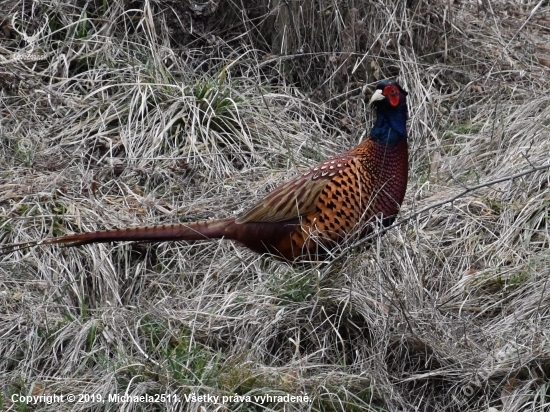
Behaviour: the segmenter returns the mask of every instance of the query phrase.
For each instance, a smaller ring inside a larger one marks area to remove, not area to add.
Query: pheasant
[[[340,243],[353,234],[362,237],[368,235],[376,224],[386,226],[392,223],[403,201],[407,186],[408,164],[408,151],[406,122],[408,117],[406,97],[407,93],[397,82],[385,80],[379,83],[369,103],[377,109],[376,121],[367,138],[357,146],[349,151],[330,158],[277,188],[251,208],[235,218],[167,225],[98,231],[45,239],[41,244],[76,246],[93,243],[117,241],[146,241],[151,242],[219,238],[232,239],[259,253],[269,253],[280,259],[290,261],[302,261],[323,259]]]

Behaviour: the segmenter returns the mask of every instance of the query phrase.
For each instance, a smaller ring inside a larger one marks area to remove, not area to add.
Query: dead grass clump
[[[12,395],[94,394],[90,402],[58,405],[69,409],[119,409],[122,404],[97,402],[111,395],[169,394],[183,400],[178,404],[167,398],[124,407],[148,410],[283,410],[543,411],[548,408],[550,301],[548,297],[549,249],[549,173],[547,168],[512,179],[501,179],[548,163],[550,114],[549,86],[550,37],[547,2],[486,2],[425,0],[417,2],[171,2],[7,2],[0,15],[0,240],[5,244],[89,230],[226,217],[238,213],[301,168],[354,146],[373,122],[360,90],[380,79],[395,75],[410,94],[410,181],[398,226],[365,245],[345,245],[332,263],[295,267],[258,256],[228,241],[92,245],[74,249],[30,248],[0,255],[0,406],[25,409]],[[308,394],[310,402],[295,402],[251,397]],[[185,401],[190,394],[218,396],[215,400]],[[466,194],[432,209],[427,207],[467,190]]]

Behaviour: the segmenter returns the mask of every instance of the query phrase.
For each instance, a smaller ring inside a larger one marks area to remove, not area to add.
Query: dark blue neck
[[[370,138],[373,140],[386,145],[394,145],[404,140],[407,140],[407,134],[406,125],[407,117],[406,108],[404,111],[399,107],[394,110],[378,110],[377,118],[373,127],[370,133]]]

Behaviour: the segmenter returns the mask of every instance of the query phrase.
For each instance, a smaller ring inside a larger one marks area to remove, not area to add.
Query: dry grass
[[[29,2],[8,1],[0,15],[0,240],[5,244],[88,230],[225,217],[238,213],[300,168],[356,145],[373,120],[360,94],[362,84],[395,75],[410,93],[410,182],[402,217],[449,197],[468,187],[547,163],[550,149],[550,7],[547,2],[410,1],[407,9],[398,2],[302,2],[272,2],[256,1],[242,14],[240,1],[210,2],[206,8],[192,2],[90,2],[76,6],[53,1]],[[28,410],[11,395],[145,394],[276,395],[308,393],[311,403],[185,402],[186,411],[229,410],[532,411],[546,411],[550,402],[550,284],[549,173],[547,169],[486,187],[409,220],[374,241],[370,247],[347,247],[344,258],[332,264],[299,269],[255,254],[229,242],[94,245],[72,249],[38,247],[0,256],[0,406],[10,410]],[[160,401],[138,404],[56,403],[59,410],[179,410],[183,406]],[[52,405],[40,404],[31,410],[52,410]]]

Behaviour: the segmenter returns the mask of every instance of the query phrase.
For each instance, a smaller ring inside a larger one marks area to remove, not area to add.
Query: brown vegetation
[[[548,1],[286,1],[158,1],[26,2],[9,0],[0,11],[0,240],[4,245],[81,231],[226,217],[238,213],[296,171],[357,144],[373,120],[360,90],[383,78],[396,76],[410,94],[410,181],[400,224],[370,245],[348,246],[336,262],[298,269],[252,253],[229,242],[92,245],[74,249],[40,247],[12,252],[0,257],[0,406],[15,408],[11,395],[85,394],[106,397],[110,394],[209,394],[220,399],[186,403],[187,410],[283,410],[283,403],[222,401],[222,396],[309,394],[311,403],[286,402],[286,410],[481,411],[543,411],[549,403],[550,339],[549,170],[541,169],[514,179],[501,179],[547,163],[550,146],[550,8]],[[176,410],[182,406],[161,400],[125,406],[145,410]],[[90,402],[57,404],[63,410],[89,410]],[[123,405],[95,403],[93,410],[117,410]],[[480,184],[448,203],[413,214]],[[49,410],[53,406],[40,403],[35,410]]]

